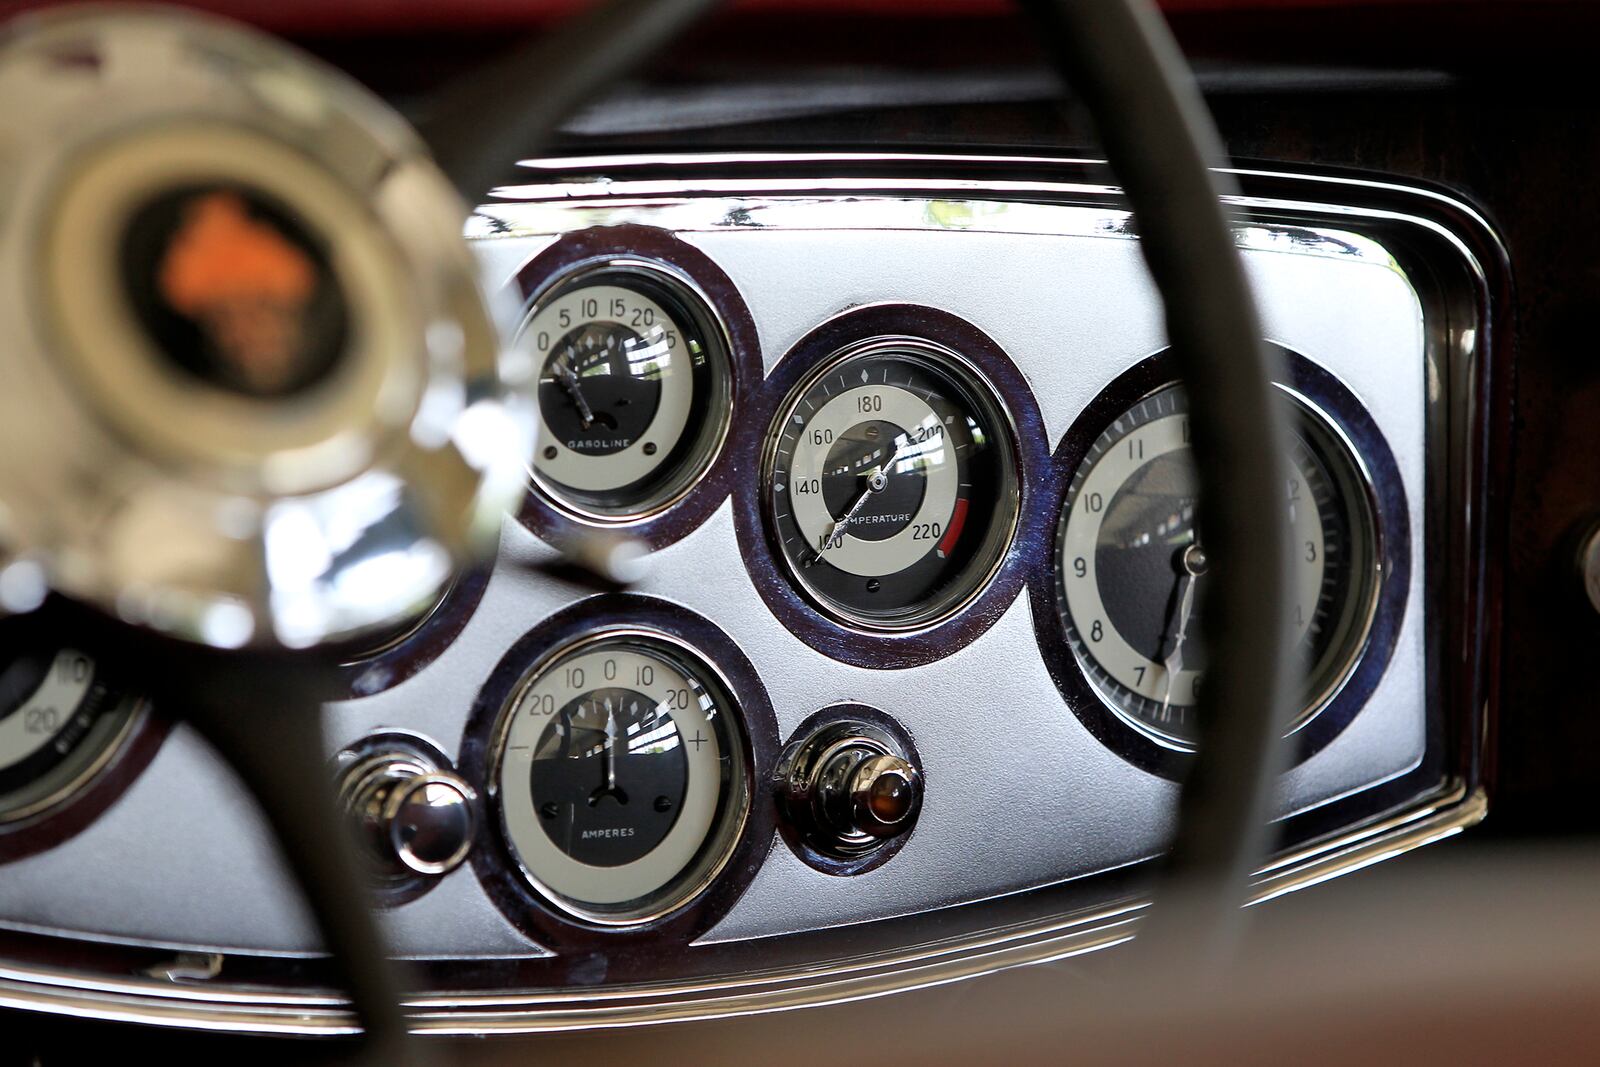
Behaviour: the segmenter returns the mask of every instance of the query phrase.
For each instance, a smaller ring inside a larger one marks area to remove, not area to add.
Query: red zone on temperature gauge
[[[767,475],[769,518],[791,576],[811,601],[837,620],[868,629],[899,630],[929,626],[949,617],[981,589],[998,564],[1015,521],[1016,477],[1006,423],[988,387],[959,355],[925,342],[882,338],[836,352],[794,392],[774,428]]]

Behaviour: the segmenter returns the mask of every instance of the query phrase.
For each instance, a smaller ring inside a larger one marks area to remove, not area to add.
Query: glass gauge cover
[[[0,823],[27,818],[68,799],[102,767],[126,733],[139,704],[108,684],[92,658],[76,650],[29,642],[25,637],[0,655]]]
[[[772,428],[763,483],[772,535],[790,574],[810,600],[838,620],[863,629],[889,631],[926,627],[948,618],[980,592],[1002,562],[1018,521],[1019,484],[1012,428],[987,382],[957,353],[920,339],[881,338],[847,348],[827,361],[794,391]]]
[[[728,688],[694,652],[664,635],[625,632],[584,639],[530,672],[505,712],[496,784],[504,831],[517,862],[534,888],[564,910],[596,923],[618,925],[648,921],[683,905],[705,888],[731,852],[750,801],[744,791],[744,744]]]
[[[564,510],[594,521],[629,522],[649,516],[680,498],[707,470],[726,436],[731,402],[730,363],[727,336],[708,304],[686,278],[665,267],[643,262],[616,260],[579,270],[538,300],[519,333],[539,361],[538,403],[542,425],[532,471],[536,485]]]
[[[1174,385],[1145,397],[1117,419],[1094,441],[1070,482],[1058,531],[1055,563],[1059,617],[1078,664],[1100,698],[1123,720],[1166,746],[1190,750],[1196,738],[1195,710],[1205,676],[1206,654],[1196,634],[1208,584],[1203,538],[1196,538],[1196,474],[1188,441],[1187,397]],[[1297,399],[1292,400],[1294,430],[1287,482],[1276,499],[1262,502],[1260,522],[1286,522],[1294,545],[1291,618],[1303,676],[1300,710],[1292,726],[1298,730],[1330,702],[1360,657],[1377,599],[1376,530],[1361,469],[1350,447],[1321,414]]]

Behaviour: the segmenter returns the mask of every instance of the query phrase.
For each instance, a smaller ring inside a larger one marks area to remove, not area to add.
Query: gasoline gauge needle
[[[564,359],[555,364],[554,371],[559,382],[572,398],[579,411],[582,428],[587,431],[594,422],[593,412],[582,392],[578,376]]]

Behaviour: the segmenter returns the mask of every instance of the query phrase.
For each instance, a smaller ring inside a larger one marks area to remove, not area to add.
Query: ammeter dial
[[[627,632],[587,639],[533,670],[507,709],[496,786],[508,841],[533,886],[562,908],[595,922],[617,925],[645,921],[682,905],[703,889],[730,852],[749,802],[743,791],[743,744],[728,689],[695,653],[663,635]]]
[[[1207,661],[1195,631],[1206,593],[1208,563],[1195,523],[1196,477],[1188,436],[1187,398],[1175,385],[1147,396],[1108,427],[1093,444],[1071,480],[1057,538],[1056,564],[1060,618],[1078,663],[1102,700],[1120,717],[1166,746],[1191,748],[1197,732],[1194,717]],[[1291,610],[1304,681],[1296,729],[1327,705],[1359,658],[1376,600],[1376,533],[1359,464],[1336,430],[1306,403],[1284,400],[1295,408],[1289,478],[1276,499],[1262,501],[1261,522],[1285,522],[1291,532],[1295,563]]]
[[[769,520],[785,563],[802,590],[823,610],[845,622],[868,629],[895,630],[928,626],[950,616],[982,589],[1002,560],[1017,522],[1019,486],[1011,428],[989,386],[961,356],[927,341],[884,337],[843,350],[798,387],[773,426],[764,478]]]
[[[581,270],[539,300],[520,332],[542,362],[538,388],[541,430],[533,471],[536,484],[559,505],[590,520],[618,522],[637,520],[674,502],[708,469],[727,432],[731,391],[727,338],[704,298],[679,274],[651,263],[618,260]]]
[[[94,661],[80,651],[43,644],[19,635],[18,642],[0,654],[0,824],[38,814],[66,800],[98,771],[127,731],[138,703],[107,683]]]

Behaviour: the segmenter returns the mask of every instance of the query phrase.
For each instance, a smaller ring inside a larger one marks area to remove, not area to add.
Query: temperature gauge
[[[930,626],[952,615],[981,591],[1001,563],[1017,522],[1019,486],[1011,428],[986,381],[956,352],[916,338],[880,338],[843,350],[798,387],[773,427],[764,481],[769,518],[784,560],[801,589],[823,610],[842,621],[870,630],[904,630]]]
[[[588,638],[532,671],[506,711],[497,785],[505,831],[517,859],[534,888],[562,908],[594,922],[616,925],[646,921],[681,906],[704,888],[726,860],[749,802],[743,791],[743,748],[727,687],[694,652],[661,634],[626,632]]]

